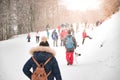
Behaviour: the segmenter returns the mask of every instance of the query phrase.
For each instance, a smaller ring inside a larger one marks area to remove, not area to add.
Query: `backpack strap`
[[[51,57],[49,58],[48,58],[44,64],[44,66],[53,58]]]
[[[39,63],[35,60],[34,56],[32,56],[32,58],[35,63],[38,67],[40,67]]]
[[[51,69],[47,75],[47,77],[52,73]]]
[[[49,58],[48,58],[46,62],[45,61],[44,66],[53,58],[51,57]],[[50,70],[47,75],[47,77],[53,72]]]
[[[38,67],[40,67],[39,63],[35,60],[34,56],[32,56],[33,61],[35,62]],[[42,65],[44,66],[50,61],[52,57],[48,58],[47,61]]]

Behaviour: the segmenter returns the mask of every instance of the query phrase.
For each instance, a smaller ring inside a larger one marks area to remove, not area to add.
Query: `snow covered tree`
[[[120,0],[100,0],[102,1],[101,6],[102,9],[105,16],[108,17],[118,11],[120,6]]]

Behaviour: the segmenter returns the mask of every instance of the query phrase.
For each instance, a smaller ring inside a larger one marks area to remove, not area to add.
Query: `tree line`
[[[51,28],[54,28],[58,26],[58,25],[66,22],[71,23],[76,23],[88,21],[95,22],[98,20],[105,19],[119,10],[120,4],[120,0],[101,0],[101,7],[99,10],[83,12],[77,11],[71,11],[67,10],[64,6],[58,4],[58,0],[0,0],[0,34],[0,40],[5,40],[10,38],[15,35],[22,34],[38,30],[43,31],[41,30],[45,30],[46,26],[47,25],[49,24]],[[90,15],[87,14],[89,13]],[[102,16],[101,14],[102,12]],[[87,17],[84,17],[85,16]]]

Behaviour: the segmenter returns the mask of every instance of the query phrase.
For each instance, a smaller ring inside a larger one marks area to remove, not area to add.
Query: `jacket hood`
[[[54,57],[56,53],[52,48],[45,46],[36,46],[38,47],[34,47],[30,49],[30,54],[33,55],[34,53],[35,52],[40,51],[44,51],[49,53],[53,55]]]

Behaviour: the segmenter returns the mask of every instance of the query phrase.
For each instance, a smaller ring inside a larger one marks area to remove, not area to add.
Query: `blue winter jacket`
[[[55,30],[53,31],[51,36],[53,40],[58,40],[58,34]]]
[[[39,63],[44,63],[48,58],[52,56],[52,58],[45,66],[45,70],[47,74],[50,70],[51,71],[53,72],[48,76],[48,80],[54,80],[55,77],[56,79],[57,80],[62,80],[62,79],[59,67],[58,63],[54,55],[55,55],[55,51],[53,50],[49,47],[44,47],[41,46],[33,48],[30,50],[30,52],[34,57],[37,61]],[[26,76],[30,79],[31,79],[32,74],[35,70],[37,66],[34,62],[32,58],[30,58],[25,64],[23,68],[23,71]],[[31,69],[32,67],[33,71],[32,73]]]

